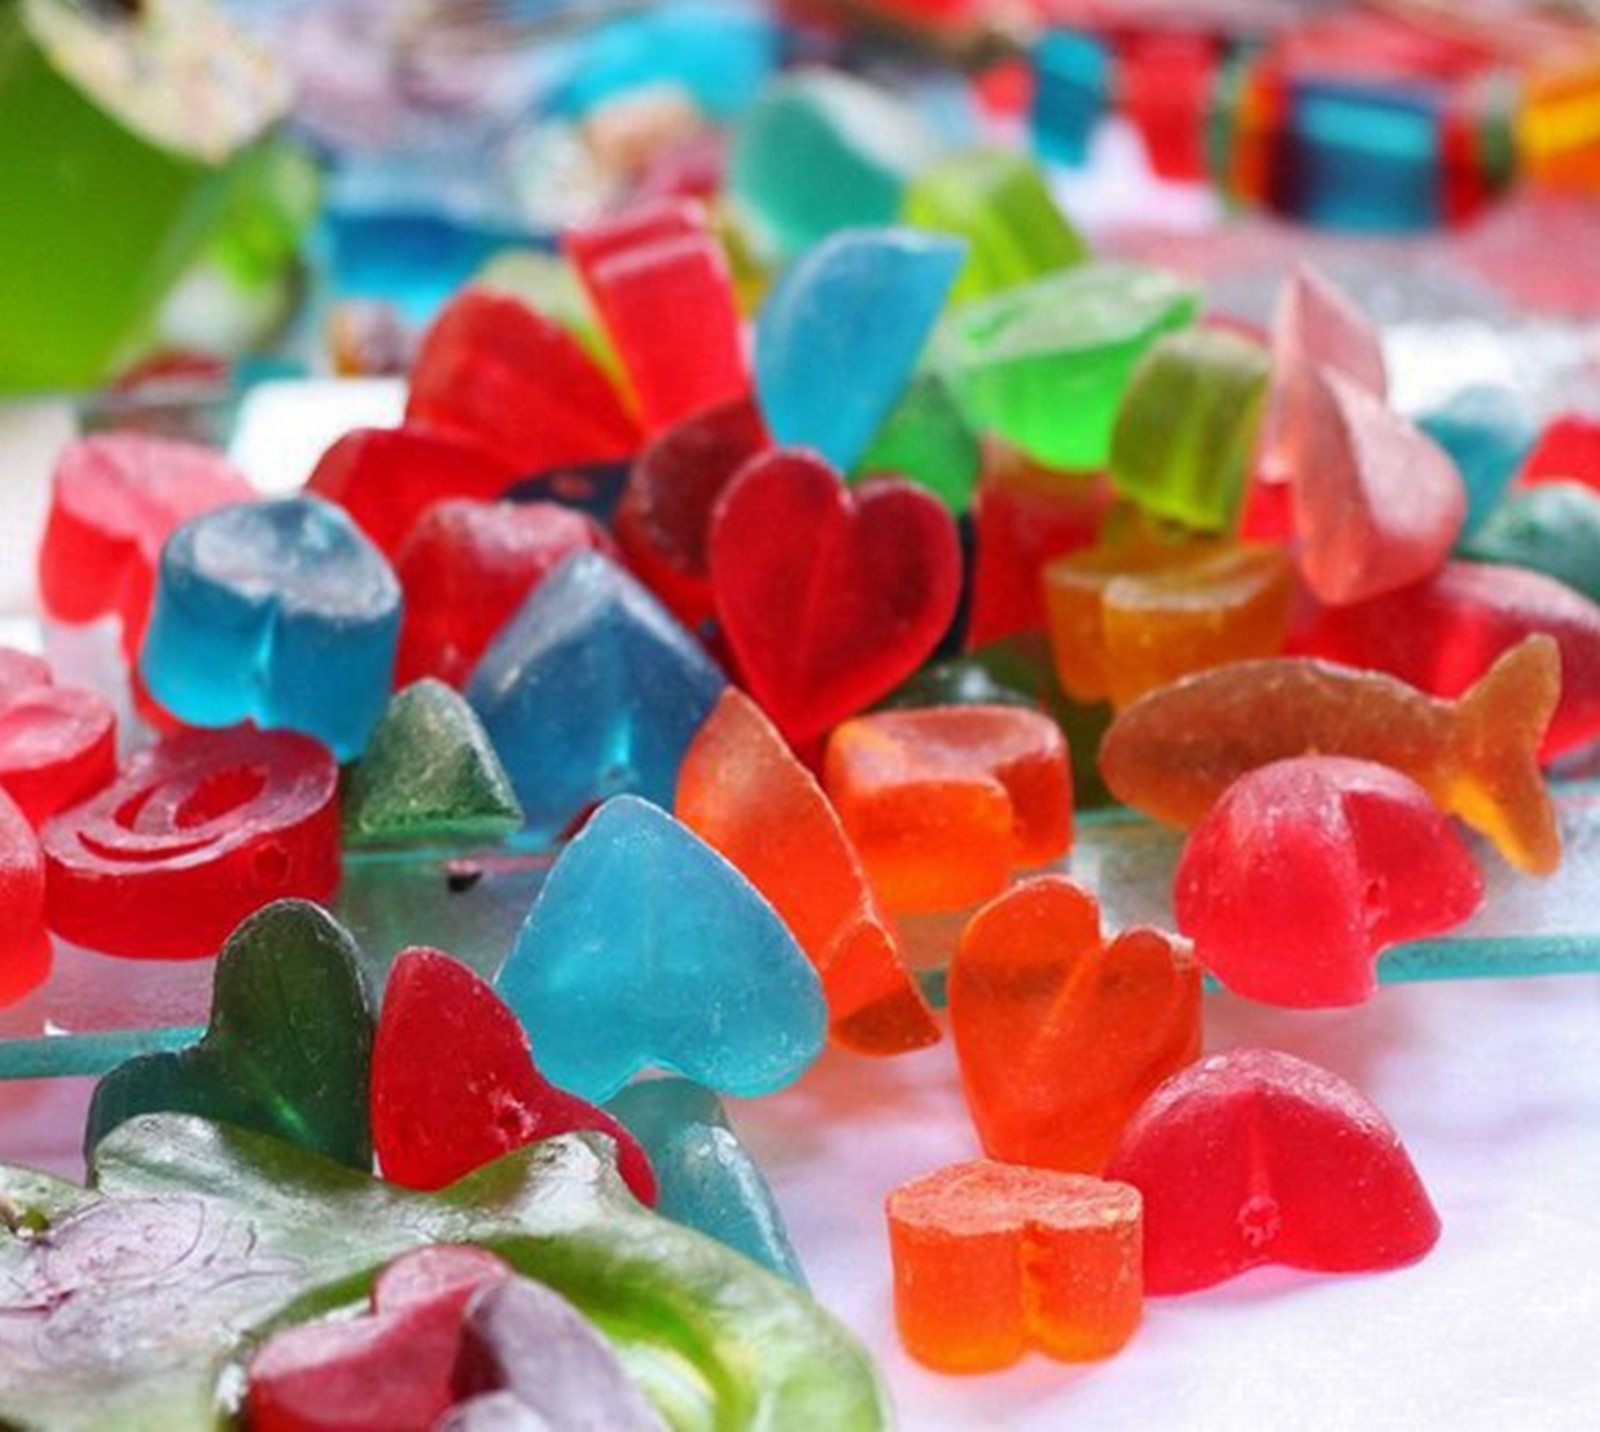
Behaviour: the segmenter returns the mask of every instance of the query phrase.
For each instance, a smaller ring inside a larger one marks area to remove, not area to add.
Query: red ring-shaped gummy
[[[340,825],[337,799],[338,767],[329,749],[300,733],[238,727],[217,731],[194,731],[170,738],[134,756],[114,783],[90,800],[54,817],[41,832],[47,867],[49,925],[61,937],[90,949],[127,957],[178,959],[214,955],[240,920],[271,900],[292,896],[326,902],[339,882]]]

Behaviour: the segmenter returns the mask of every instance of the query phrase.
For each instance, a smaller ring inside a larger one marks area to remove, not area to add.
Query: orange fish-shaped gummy
[[[1547,874],[1559,864],[1561,846],[1555,814],[1538,765],[1538,751],[1561,691],[1558,647],[1550,637],[1536,634],[1502,656],[1472,689],[1455,702],[1433,698],[1392,677],[1302,657],[1244,662],[1194,676],[1146,696],[1118,715],[1103,740],[1099,760],[1107,786],[1118,799],[1164,823],[1186,829],[1196,824],[1239,776],[1271,762],[1308,754],[1347,756],[1385,764],[1416,780],[1440,806],[1489,838],[1512,865],[1531,874]]]
[[[1090,893],[1063,876],[1046,876],[1022,882],[982,908],[967,925],[949,971],[949,1012],[966,1100],[986,1152],[993,1158],[1062,1170],[1099,1173],[1124,1126],[1160,1082],[1199,1057],[1201,1040],[1201,973],[1188,941],[1149,927],[1130,928],[1108,940],[1102,936],[1098,904]]]
[[[734,688],[727,689],[690,745],[679,771],[675,811],[679,819],[738,868],[777,911],[817,969],[830,1012],[830,1031],[835,1042],[858,1053],[892,1054],[938,1042],[941,1032],[903,958],[895,932],[878,912],[860,862],[825,794],[753,701]]]

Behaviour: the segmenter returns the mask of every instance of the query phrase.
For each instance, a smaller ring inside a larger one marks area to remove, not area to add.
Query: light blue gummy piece
[[[1068,30],[1047,30],[1037,41],[1032,54],[1035,88],[1030,117],[1035,150],[1048,162],[1077,168],[1086,163],[1092,138],[1109,107],[1112,83],[1112,59],[1106,44],[1091,34]]]
[[[139,664],[149,693],[179,719],[193,725],[218,728],[252,720],[262,727],[295,729],[321,739],[344,762],[361,755],[390,695],[401,613],[401,589],[386,559],[339,508],[313,496],[237,504],[204,514],[176,529],[162,551],[152,612]]]
[[[784,272],[757,318],[754,351],[755,380],[761,407],[776,443],[812,447],[845,472],[861,458],[902,394],[966,256],[966,243],[952,238],[897,228],[846,230],[826,240]]]
[[[720,1101],[712,1091],[687,1079],[671,1077],[638,1081],[611,1100],[606,1107],[634,1136],[647,1153],[659,1187],[655,1212],[713,1238],[803,1288],[808,1283],[770,1188],[758,1165],[737,1138]]]
[[[1419,418],[1419,426],[1452,457],[1461,472],[1469,501],[1461,538],[1469,538],[1501,501],[1536,440],[1539,431],[1522,400],[1514,391],[1493,385],[1474,385],[1454,393],[1444,404]]]
[[[689,633],[637,582],[604,556],[584,551],[569,558],[534,591],[492,641],[465,689],[510,777],[532,836],[554,838],[588,805],[616,794],[635,793],[670,806],[683,754],[726,686],[724,675]]]
[[[731,864],[663,810],[633,796],[606,801],[558,857],[497,980],[499,992],[525,1026],[538,1067],[552,1082],[594,1102],[611,1097],[637,1073],[655,1066],[682,1074],[721,1092],[750,1097],[772,1092],[799,1077],[823,1048],[827,1016],[819,981],[810,963],[772,907]]]

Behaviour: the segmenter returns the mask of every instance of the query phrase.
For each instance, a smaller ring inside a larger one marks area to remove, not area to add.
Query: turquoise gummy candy
[[[401,590],[385,558],[339,508],[318,498],[301,497],[228,506],[195,518],[172,533],[162,552],[153,607],[139,664],[150,695],[180,720],[199,727],[223,727],[251,720],[263,727],[295,729],[320,739],[343,761],[360,755],[383,711],[390,690],[400,623]]]
[[[1031,122],[1035,150],[1046,160],[1068,166],[1082,165],[1087,159],[1090,142],[1110,103],[1112,81],[1110,52],[1102,41],[1088,34],[1066,30],[1047,30],[1035,44],[1031,62],[1035,83]]]
[[[628,791],[670,805],[683,753],[725,687],[725,678],[696,641],[631,577],[599,553],[574,554],[539,586],[489,645],[465,691],[510,776],[531,834],[552,839],[589,804]]]
[[[905,229],[864,229],[835,234],[793,265],[781,278],[757,317],[754,348],[755,381],[762,411],[775,443],[813,448],[841,471],[854,466],[898,401],[965,256],[964,243]]]
[[[656,1213],[716,1239],[802,1288],[807,1282],[779,1210],[761,1170],[738,1139],[716,1094],[687,1079],[668,1077],[633,1083],[608,1103],[607,1108],[641,1144],[649,1158],[658,1186]]]
[[[1521,399],[1511,389],[1479,384],[1456,392],[1445,404],[1421,416],[1417,424],[1447,452],[1460,471],[1469,502],[1462,532],[1469,537],[1499,504],[1537,439],[1538,430]]]
[[[1477,561],[1528,568],[1551,576],[1596,602],[1600,602],[1600,493],[1577,482],[1540,482],[1518,492],[1494,511],[1461,548],[1462,555]]]
[[[1135,365],[1158,337],[1191,324],[1200,312],[1199,291],[1174,276],[1157,270],[1118,264],[1085,264],[958,308],[946,316],[932,345],[933,365],[944,374],[973,427],[995,433],[1047,466],[1065,470],[1098,470],[1106,465],[1116,413]]]
[[[978,436],[970,429],[942,378],[932,372],[915,376],[856,467],[854,476],[895,475],[907,478],[930,491],[959,516],[970,508],[981,468],[982,454]]]
[[[908,181],[937,156],[937,142],[914,110],[889,93],[846,75],[819,70],[801,70],[769,86],[734,134],[728,182],[735,203],[764,245],[780,260],[794,259],[834,232],[851,227],[891,224],[897,218]]]
[[[522,827],[523,813],[502,765],[473,709],[455,689],[430,677],[410,686],[393,696],[361,760],[351,772],[342,803],[345,843],[352,846],[440,841],[496,840]]]
[[[636,1073],[654,1067],[674,1070],[722,1092],[746,1097],[769,1093],[795,1080],[820,1053],[826,1033],[826,1007],[814,969],[773,909],[736,869],[673,817],[645,801],[623,795],[605,803],[558,857],[497,980],[498,990],[528,1031],[536,1064],[551,1081],[593,1102],[611,1097]]]

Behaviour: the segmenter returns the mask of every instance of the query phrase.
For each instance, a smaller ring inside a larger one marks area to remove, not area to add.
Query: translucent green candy
[[[1542,482],[1516,492],[1492,512],[1461,549],[1462,555],[1477,561],[1530,568],[1562,582],[1600,603],[1600,493],[1576,482]]]
[[[1107,461],[1117,411],[1134,366],[1158,337],[1193,323],[1201,305],[1198,291],[1175,276],[1157,270],[1118,264],[1085,264],[955,309],[944,321],[934,344],[934,363],[948,379],[972,426],[1001,436],[1046,466],[1070,470],[1099,470]]]
[[[769,87],[734,136],[729,185],[735,201],[764,244],[781,260],[792,259],[841,228],[889,226],[897,220],[908,181],[935,158],[936,144],[914,111],[890,95],[859,80],[831,72],[804,69]]]
[[[906,194],[902,218],[907,225],[966,238],[970,256],[952,292],[956,302],[987,296],[1082,262],[1088,256],[1082,240],[1067,222],[1053,200],[1038,164],[1026,154],[996,149],[978,149],[941,160],[918,176]]]
[[[967,424],[943,379],[933,373],[923,373],[914,378],[854,471],[857,475],[888,474],[903,476],[928,489],[958,515],[970,507],[981,465],[981,449],[977,438]]]
[[[1118,491],[1148,512],[1199,530],[1231,530],[1238,514],[1268,383],[1270,362],[1266,349],[1228,330],[1201,327],[1162,338],[1143,359],[1128,386],[1112,437],[1110,476]]]
[[[351,773],[343,804],[346,844],[353,846],[423,842],[463,842],[496,840],[521,827],[524,816],[507,775],[475,712],[457,691],[436,679],[423,679],[393,696],[373,734],[365,753]]]

